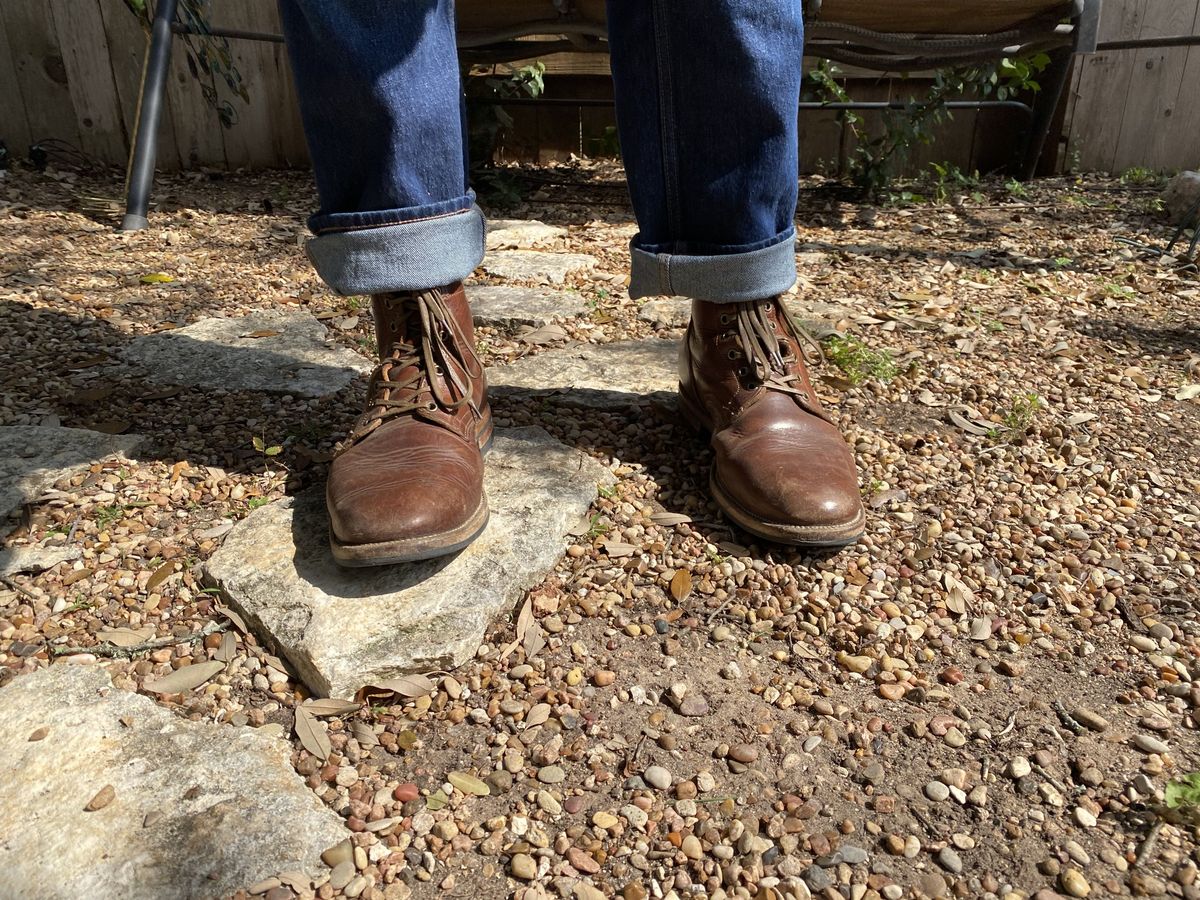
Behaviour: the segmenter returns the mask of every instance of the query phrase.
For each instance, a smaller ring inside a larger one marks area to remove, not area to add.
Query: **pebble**
[[[509,868],[510,872],[514,877],[527,881],[533,881],[537,876],[537,864],[530,855],[523,853],[515,853],[511,859]]]
[[[683,838],[680,849],[687,858],[694,861],[699,860],[703,857],[703,850],[700,840],[693,835],[689,834]]]
[[[568,861],[576,870],[585,874],[594,874],[600,872],[601,866],[592,855],[577,847],[572,847],[568,849],[566,856]]]
[[[1016,779],[1024,778],[1030,774],[1032,770],[1029,760],[1023,756],[1017,756],[1010,759],[1007,769],[1007,773],[1011,778]]]
[[[679,703],[678,710],[681,715],[688,717],[701,717],[707,715],[710,710],[708,703],[702,696],[688,695],[683,698]]]
[[[619,824],[619,818],[615,815],[609,812],[603,811],[597,811],[592,817],[593,824],[602,829],[609,830]]]
[[[1143,752],[1157,754],[1167,754],[1169,751],[1169,746],[1161,740],[1151,735],[1143,734],[1139,734],[1134,737],[1133,742],[1135,747]]]
[[[736,744],[731,747],[728,752],[728,757],[738,762],[745,764],[750,764],[757,760],[758,756],[758,750],[752,746],[747,744]]]
[[[548,765],[539,769],[537,773],[537,780],[542,783],[551,785],[562,783],[566,777],[566,773],[562,767],[555,765]]]
[[[963,863],[957,852],[949,847],[944,847],[937,853],[936,860],[941,867],[953,874],[960,874],[963,868]]]
[[[924,792],[927,798],[936,802],[941,802],[947,800],[950,794],[949,787],[940,781],[931,781],[925,787]]]
[[[1102,732],[1106,730],[1110,725],[1109,721],[1096,712],[1085,707],[1078,707],[1072,711],[1072,717],[1081,724],[1093,731]]]
[[[1091,886],[1081,873],[1073,868],[1065,868],[1060,875],[1060,884],[1063,891],[1069,896],[1079,898],[1087,897],[1091,892]]]
[[[652,787],[661,790],[666,790],[671,786],[672,780],[672,775],[666,768],[656,765],[651,765],[643,772],[643,781]]]
[[[1098,821],[1096,815],[1083,807],[1077,807],[1073,810],[1073,814],[1076,821],[1081,827],[1091,828],[1096,826]]]
[[[572,891],[576,900],[605,900],[605,894],[600,890],[594,886],[584,881],[577,881],[574,885]]]

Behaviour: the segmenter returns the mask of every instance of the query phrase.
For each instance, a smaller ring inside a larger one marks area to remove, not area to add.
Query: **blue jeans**
[[[639,231],[631,243],[631,296],[674,295],[724,303],[760,299],[787,291],[795,281],[794,220],[798,180],[797,118],[803,51],[802,0],[606,0],[620,142]],[[342,295],[424,289],[464,279],[483,259],[486,226],[468,182],[466,122],[457,60],[453,0],[278,0],[322,207],[310,222],[309,255],[322,278]]]

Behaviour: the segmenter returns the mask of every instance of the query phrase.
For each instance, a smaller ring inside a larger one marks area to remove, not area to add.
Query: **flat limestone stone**
[[[5,900],[41,900],[52,897],[121,898],[125,900],[167,900],[224,896],[285,871],[321,872],[320,853],[350,836],[341,819],[318,800],[292,768],[289,742],[254,730],[184,720],[144,696],[115,688],[103,668],[60,663],[17,679],[0,690],[0,750],[7,772],[0,796],[0,866]],[[111,802],[91,812],[84,809],[109,784],[114,792]],[[46,728],[43,739],[29,739]]]
[[[556,319],[572,318],[588,314],[588,306],[583,297],[573,293],[515,286],[468,285],[467,290],[475,324],[510,328],[521,325],[541,327]]]
[[[82,553],[81,548],[77,547],[23,547],[0,550],[0,575],[5,576],[21,572],[42,572],[63,562],[78,559]]]
[[[36,497],[57,480],[74,470],[115,455],[130,456],[145,439],[139,435],[111,435],[89,430],[54,426],[0,426],[0,522],[15,508]]]
[[[138,337],[123,351],[126,359],[145,367],[154,381],[160,383],[286,393],[313,398],[336,393],[373,366],[357,352],[329,343],[324,326],[306,311],[266,310],[239,318],[207,318],[183,328]]]
[[[686,328],[690,318],[690,302],[687,298],[671,297],[661,297],[646,301],[641,305],[638,315],[640,319],[660,328]]]
[[[567,237],[568,229],[557,226],[551,226],[537,220],[520,220],[498,219],[488,221],[487,226],[486,247],[488,251],[515,249],[526,249],[546,245]]]
[[[451,557],[400,566],[356,569],[338,568],[329,552],[323,493],[319,488],[261,508],[236,525],[207,564],[207,577],[223,590],[236,610],[290,662],[298,675],[317,695],[349,698],[362,688],[402,674],[454,668],[473,658],[492,619],[513,609],[526,590],[540,582],[558,561],[566,545],[566,535],[593,502],[598,486],[613,483],[612,473],[591,458],[558,442],[540,428],[500,429],[487,460],[485,486],[492,517],[483,534],[465,550]]]
[[[593,256],[583,254],[556,253],[527,250],[501,250],[485,254],[481,268],[490,275],[505,279],[543,283],[562,284],[570,274],[592,270],[597,262]]]
[[[533,393],[552,393],[564,401],[581,407],[606,408],[625,406],[648,397],[660,401],[673,401],[677,390],[676,362],[679,344],[676,340],[651,338],[639,340],[595,345],[570,345],[529,356],[508,365],[489,368],[487,374],[489,389],[496,392]]]

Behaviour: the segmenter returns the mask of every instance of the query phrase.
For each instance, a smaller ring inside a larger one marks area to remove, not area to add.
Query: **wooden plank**
[[[79,147],[79,132],[71,99],[66,69],[62,58],[51,12],[44,0],[4,0],[0,5],[0,13],[4,18],[18,88],[24,98],[26,117],[32,142],[50,138],[62,140],[75,147]]]
[[[1197,83],[1191,83],[1181,95],[1189,48],[1148,48],[1132,51],[1132,77],[1111,170],[1118,173],[1135,166],[1153,169],[1165,168],[1183,134],[1177,133],[1175,111],[1196,102]],[[1200,0],[1172,0],[1149,4],[1138,33],[1139,38],[1160,37],[1194,33]]]
[[[1086,171],[1112,171],[1133,73],[1133,53],[1114,51],[1084,56],[1069,140],[1069,156],[1078,155],[1080,167]],[[1149,0],[1106,0],[1100,23],[1100,41],[1113,40],[1138,34]]]
[[[1189,47],[1187,53],[1178,102],[1174,112],[1172,129],[1177,139],[1171,154],[1162,160],[1164,169],[1200,169],[1200,104],[1196,98],[1196,86],[1200,84],[1200,47]],[[1193,33],[1200,32],[1200,17],[1199,15]]]
[[[204,99],[201,83],[191,75],[187,60],[185,40],[181,35],[173,43],[170,68],[167,80],[167,96],[175,140],[181,167],[185,169],[192,169],[203,166],[226,168],[223,129],[217,113]],[[212,78],[207,82],[213,85]]]
[[[48,0],[68,80],[68,88],[80,134],[80,146],[83,151],[103,162],[121,164],[127,156],[129,145],[113,75],[109,49],[105,41],[97,40],[105,34],[99,7],[88,0]]]
[[[275,165],[282,154],[275,125],[281,90],[280,75],[272,49],[264,42],[230,39],[229,44],[232,60],[250,97],[248,103],[230,89],[223,79],[217,78],[218,95],[232,107],[235,121],[232,127],[222,129],[226,163],[232,169],[244,167],[259,168]],[[272,4],[254,2],[250,3],[227,3],[214,7],[213,26],[252,31],[279,31],[281,27]]]
[[[28,146],[33,140],[14,61],[15,54],[10,47],[4,16],[0,13],[0,139],[6,142],[10,154],[15,158],[24,158]]]
[[[148,36],[135,16],[129,12],[121,0],[93,0],[100,15],[124,131],[131,145],[134,137],[143,68],[148,47]],[[181,168],[170,109],[165,108],[160,123],[155,167],[165,170],[176,170]],[[123,159],[112,162],[124,163]]]

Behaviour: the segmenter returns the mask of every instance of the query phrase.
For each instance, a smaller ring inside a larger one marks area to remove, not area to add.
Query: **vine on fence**
[[[231,102],[220,95],[217,84],[222,81],[232,94],[248,104],[250,100],[240,72],[234,63],[228,39],[212,34],[208,16],[210,0],[180,0],[177,15],[188,30],[182,34],[189,71],[199,84],[205,101],[216,112],[223,127],[228,128],[237,122],[236,111]],[[151,15],[146,0],[124,0],[125,5],[139,20],[146,31],[150,31]]]

